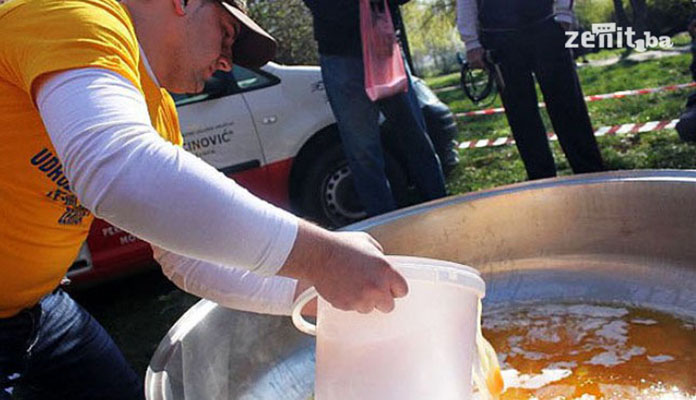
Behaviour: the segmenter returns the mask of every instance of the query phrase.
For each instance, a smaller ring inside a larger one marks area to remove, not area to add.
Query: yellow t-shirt
[[[182,142],[174,101],[165,90],[158,87],[148,75],[143,65],[132,21],[126,9],[115,0],[11,0],[0,6],[0,75],[0,318],[14,315],[23,308],[31,306],[57,286],[76,256],[82,243],[86,238],[93,217],[72,192],[34,103],[32,87],[40,77],[48,73],[87,67],[98,67],[114,71],[132,82],[145,97],[153,126],[163,138],[180,146]]]

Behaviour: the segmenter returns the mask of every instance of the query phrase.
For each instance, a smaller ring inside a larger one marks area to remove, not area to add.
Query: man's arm
[[[176,253],[215,264],[244,268],[263,275],[271,275],[279,272],[286,276],[311,282],[328,301],[340,308],[367,311],[375,307],[387,312],[393,305],[393,296],[405,295],[407,288],[404,279],[394,271],[372,238],[364,234],[344,234],[332,233],[300,220],[294,216],[257,198],[206,163],[178,147],[164,141],[153,129],[142,94],[127,80],[116,73],[95,68],[55,73],[37,85],[37,106],[73,191],[84,205],[97,216],[155,245]]]
[[[294,300],[306,289],[313,286],[334,306],[341,309],[369,312],[374,308],[389,312],[393,307],[393,296],[400,297],[406,294],[407,288],[402,283],[400,277],[391,270],[383,256],[381,246],[370,236],[361,232],[331,233],[302,221],[295,245],[280,274],[305,277],[299,281],[281,276],[264,277],[245,270],[194,259],[153,246],[154,256],[161,266],[165,275],[184,291],[216,302],[228,308],[267,314],[290,315]],[[392,276],[394,282],[385,287],[381,277],[384,273]],[[310,304],[304,308],[307,314],[316,314],[316,304]],[[349,302],[354,295],[362,299],[353,305]],[[347,271],[343,265],[352,265]],[[328,240],[328,245],[321,244]]]
[[[479,26],[478,17],[478,6],[476,0],[457,0],[457,26],[461,39],[465,44],[468,52],[477,48],[481,48],[482,46],[479,40],[479,34],[478,30]]]
[[[363,232],[330,232],[305,222],[301,221],[296,242],[283,268],[279,271],[279,275],[289,276],[310,283],[330,303],[335,307],[344,310],[354,309],[360,312],[369,312],[374,308],[387,312],[394,308],[393,297],[404,297],[408,291],[407,283],[392,267],[384,255],[381,245],[369,235]]]
[[[298,287],[298,280],[279,276],[261,276],[247,270],[203,261],[170,252],[159,247],[153,246],[154,258],[160,265],[164,274],[181,289],[196,296],[213,301],[225,307],[245,311],[275,315],[290,315]]]
[[[478,5],[476,0],[457,0],[457,26],[462,40],[466,46],[466,60],[472,68],[486,68],[484,60],[485,51],[479,39]]]
[[[114,72],[93,68],[58,73],[43,84],[37,93],[37,104],[45,126],[61,162],[72,191],[85,206],[97,216],[153,244],[171,251],[214,263],[227,264],[232,260],[239,266],[264,275],[274,275],[283,264],[294,242],[298,224],[296,217],[257,198],[218,171],[195,156],[161,138],[152,127],[143,96],[129,81]]]

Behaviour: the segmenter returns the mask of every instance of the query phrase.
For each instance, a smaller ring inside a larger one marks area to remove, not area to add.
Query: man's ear
[[[185,7],[187,6],[188,0],[171,0],[173,3],[175,9],[175,13],[179,16],[183,16],[187,14],[186,13]]]

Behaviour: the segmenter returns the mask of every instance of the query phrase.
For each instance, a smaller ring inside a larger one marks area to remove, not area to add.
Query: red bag
[[[368,97],[373,101],[389,97],[399,93],[405,93],[408,89],[408,79],[406,75],[404,64],[396,37],[388,5],[385,0],[360,0],[360,20],[365,81],[365,87]]]

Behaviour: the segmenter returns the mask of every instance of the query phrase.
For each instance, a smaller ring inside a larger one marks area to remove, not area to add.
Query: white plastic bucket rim
[[[485,283],[477,270],[471,267],[447,261],[421,257],[388,255],[387,258],[401,275],[408,281],[418,280],[431,282],[437,285],[459,285],[473,291],[481,300],[485,295]],[[319,296],[315,288],[311,287],[298,296],[293,306],[292,317],[293,323],[297,329],[306,334],[316,336],[316,325],[309,322],[301,315],[301,311],[310,301]]]

